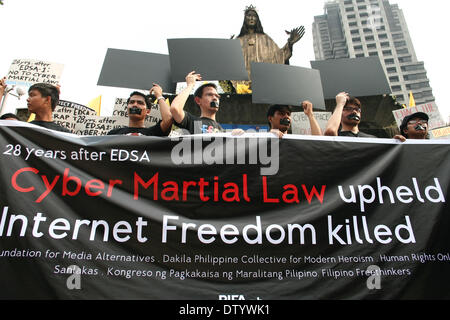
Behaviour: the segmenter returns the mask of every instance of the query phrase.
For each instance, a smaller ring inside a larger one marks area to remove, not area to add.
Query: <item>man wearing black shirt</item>
[[[70,133],[71,131],[65,128],[60,126],[54,122],[53,123],[52,114],[56,107],[59,101],[59,89],[52,85],[44,83],[39,83],[31,86],[28,91],[27,107],[30,112],[35,114],[35,120],[29,123],[57,131]]]
[[[155,84],[150,90],[150,94],[153,94],[157,99],[161,114],[162,120],[154,126],[145,129],[145,124],[144,124],[146,116],[150,113],[151,103],[148,97],[142,93],[136,91],[130,94],[130,96],[127,101],[127,108],[129,119],[129,126],[121,128],[114,129],[107,133],[110,135],[133,135],[138,136],[142,135],[147,136],[168,136],[173,122],[169,107],[166,103],[162,93],[162,89],[159,85]]]
[[[426,113],[420,112],[415,113],[405,117],[402,121],[400,128],[401,135],[394,136],[394,138],[404,142],[408,139],[413,139],[420,140],[429,139],[429,117]]]
[[[286,105],[274,105],[268,108],[267,116],[270,127],[270,132],[276,135],[281,138],[286,134],[288,134],[288,131],[291,127],[292,120],[291,117],[292,110],[292,106]],[[313,109],[313,104],[309,101],[305,101],[301,103],[304,110],[305,115],[309,118],[311,129],[311,135],[318,136],[322,136],[322,131],[317,121],[314,116]]]
[[[217,92],[217,88],[215,84],[211,83],[206,84],[198,88],[195,92],[194,97],[195,103],[199,105],[201,112],[201,116],[197,117],[183,110],[187,100],[197,81],[202,79],[200,74],[196,74],[194,70],[186,76],[187,87],[174,99],[171,105],[170,110],[176,125],[181,128],[186,130],[191,134],[214,133],[224,131],[220,124],[216,122],[216,115],[219,109],[220,97]]]
[[[337,95],[336,100],[337,105],[334,112],[327,125],[324,135],[327,136],[339,136],[352,137],[375,138],[377,137],[361,132],[358,127],[361,121],[361,104],[359,100],[353,97],[350,97],[348,93],[342,92]]]

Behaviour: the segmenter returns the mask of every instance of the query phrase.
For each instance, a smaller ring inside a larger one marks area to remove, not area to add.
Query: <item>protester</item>
[[[417,112],[404,118],[400,127],[401,135],[396,135],[394,138],[404,142],[408,139],[428,139],[429,137],[428,133],[429,127],[428,123],[429,119],[428,115],[422,112]]]
[[[200,117],[196,117],[183,109],[188,99],[191,92],[195,86],[196,81],[202,80],[201,75],[193,71],[186,76],[187,87],[173,100],[170,110],[176,125],[181,128],[186,130],[191,134],[209,133],[224,132],[224,130],[216,120],[216,115],[219,109],[220,97],[217,92],[217,88],[215,84],[211,83],[204,84],[195,91],[194,96],[195,103],[199,106],[201,113]]]
[[[35,114],[35,120],[29,123],[57,131],[66,132],[72,132],[67,129],[53,122],[53,118],[52,114],[58,104],[59,100],[59,96],[60,88],[52,85],[44,83],[39,83],[31,86],[28,91],[29,96],[27,100],[27,104],[29,112]]]
[[[288,134],[288,132],[291,127],[292,119],[291,120],[292,107],[284,105],[274,105],[269,108],[267,115],[270,127],[270,132],[271,132],[281,138],[286,134]],[[312,135],[318,136],[322,136],[322,131],[317,121],[314,116],[312,103],[308,101],[303,101],[302,105],[305,114],[309,119],[311,130]]]
[[[359,130],[359,125],[361,121],[361,103],[356,97],[350,97],[348,93],[342,92],[336,96],[336,106],[333,114],[327,124],[327,127],[324,134],[326,136],[335,136],[358,137],[376,138],[374,136],[364,133]]]
[[[11,113],[7,113],[0,116],[0,120],[16,120],[20,121],[20,120],[15,114]]]
[[[136,91],[131,93],[127,101],[127,108],[129,120],[129,124],[128,127],[119,128],[111,130],[107,135],[133,135],[140,136],[138,135],[151,136],[168,136],[171,130],[173,119],[170,112],[170,108],[165,101],[162,88],[155,83],[150,90],[150,94],[155,96],[159,105],[162,119],[159,123],[154,126],[145,129],[145,122],[146,116],[151,112],[151,105],[150,98],[144,94]]]

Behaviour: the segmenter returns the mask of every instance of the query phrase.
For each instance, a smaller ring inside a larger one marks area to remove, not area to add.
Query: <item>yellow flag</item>
[[[35,113],[31,113],[27,121],[28,122],[30,122],[34,120],[35,118]]]
[[[102,97],[101,95],[96,98],[92,100],[88,103],[88,107],[96,111],[97,116],[100,116],[101,106],[101,97]]]
[[[401,106],[405,109],[409,108],[404,104]]]
[[[410,96],[409,107],[412,108],[410,107],[414,107],[416,106],[415,99],[414,99],[412,91],[410,91]]]
[[[169,98],[165,98],[167,99],[165,101],[168,106],[170,106],[170,102]],[[157,105],[158,104],[158,100],[156,99],[153,103]]]
[[[242,84],[238,83],[237,86],[236,90],[237,94],[251,94],[252,92],[249,85],[245,84]]]

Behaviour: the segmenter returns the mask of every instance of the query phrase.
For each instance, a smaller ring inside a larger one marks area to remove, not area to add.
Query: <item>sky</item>
[[[315,60],[313,48],[312,27],[314,16],[324,14],[324,0],[250,0],[246,2],[241,0],[216,1],[196,0],[191,1],[169,0],[162,1],[136,0],[84,0],[72,1],[50,0],[4,0],[4,5],[0,7],[0,23],[2,27],[2,44],[0,48],[0,74],[6,75],[14,59],[32,59],[64,64],[61,80],[61,99],[86,105],[91,100],[102,94],[102,116],[111,115],[116,97],[128,97],[131,90],[98,86],[97,84],[107,49],[111,48],[167,54],[167,38],[219,38],[228,39],[233,35],[238,35],[242,25],[245,6],[252,4],[256,6],[265,31],[281,48],[287,42],[286,31],[302,25],[306,27],[306,35],[295,45],[291,65],[310,68],[310,61]],[[445,101],[446,86],[445,77],[449,70],[445,26],[450,10],[450,0],[441,0],[390,0],[391,4],[398,4],[405,16],[418,60],[424,62],[437,104],[447,122],[450,115],[450,104]],[[7,106],[26,107],[25,97],[19,101],[14,97],[8,97]]]

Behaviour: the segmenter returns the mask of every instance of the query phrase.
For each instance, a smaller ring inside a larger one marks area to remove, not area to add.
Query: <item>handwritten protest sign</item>
[[[59,125],[68,129],[73,133],[79,135],[100,136],[105,135],[110,131],[117,128],[128,126],[129,122],[127,111],[127,98],[117,98],[116,101],[113,112],[113,116],[107,117],[97,116],[95,111],[83,105],[68,101],[60,100],[58,105],[53,114],[54,121]],[[156,104],[152,106],[151,114],[147,116],[145,124],[147,127],[157,124],[161,119],[159,108],[160,107]]]
[[[88,135],[97,136],[106,135],[110,130],[128,125],[128,119],[124,117],[105,117],[97,116],[95,111],[83,105],[68,101],[60,100],[58,105],[53,113],[53,119],[57,124],[70,130],[75,134],[80,135]]]
[[[83,115],[96,115],[95,111],[83,105],[75,103],[70,101],[60,100],[58,104],[53,113],[53,120],[59,125],[71,130],[75,129],[75,120],[74,122],[75,117]]]
[[[444,127],[446,124],[441,115],[438,108],[434,102],[424,104],[409,108],[397,110],[393,110],[393,114],[399,128],[401,124],[403,119],[403,118],[409,115],[413,114],[417,112],[421,112],[426,113],[429,117],[429,129],[433,129],[437,128]]]
[[[127,99],[128,98],[116,98],[114,107],[113,112],[113,117],[122,117],[126,119],[127,126],[128,124]],[[155,125],[162,119],[158,104],[153,104],[150,113],[146,118],[145,122],[145,126],[147,127]]]
[[[310,124],[309,119],[303,112],[295,112],[291,114],[292,118],[292,133],[300,135],[311,135],[311,128]],[[328,121],[331,117],[332,113],[328,112],[315,112],[314,115],[315,119],[317,120],[322,131],[325,131]]]
[[[434,139],[450,139],[450,126],[446,126],[448,127],[439,128],[431,131],[432,135]]]
[[[22,59],[14,59],[7,74],[7,83],[11,85],[19,85],[28,87],[36,83],[46,83],[54,85],[58,84],[64,67],[62,64],[47,62],[38,60]]]
[[[127,126],[129,121],[123,117],[105,117],[93,115],[79,115],[74,117],[75,125],[73,133],[78,135],[99,136],[106,135],[110,131],[117,128]]]

